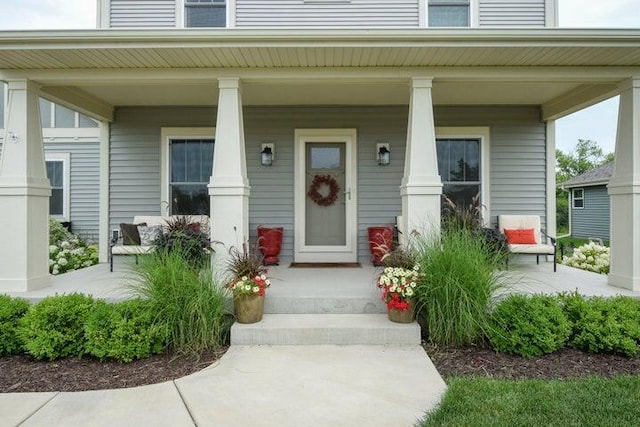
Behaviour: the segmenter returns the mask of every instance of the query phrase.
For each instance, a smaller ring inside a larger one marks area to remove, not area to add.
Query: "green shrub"
[[[444,229],[440,238],[417,237],[414,243],[414,251],[421,276],[416,292],[419,319],[427,333],[429,340],[439,345],[468,345],[482,338],[488,325],[488,309],[495,291],[502,286],[501,275],[496,270],[501,261],[485,240],[474,231],[466,228],[457,229],[450,227]]]
[[[6,295],[0,295],[0,356],[7,355],[16,354],[22,351],[22,345],[17,333],[18,323],[19,319],[23,317],[27,312],[29,308],[29,303],[25,300],[17,298],[12,298]]]
[[[31,308],[19,322],[18,332],[24,344],[25,350],[37,359],[47,359],[52,360],[69,356],[82,356],[85,352],[84,325],[95,303],[92,297],[80,294],[67,295],[47,297]]]
[[[571,329],[571,323],[564,312],[558,298],[553,296],[541,295],[528,296],[522,295],[511,295],[498,304],[492,315],[491,322],[491,327],[488,331],[488,338],[493,348],[500,352],[505,352],[526,357],[533,357],[556,351],[562,348],[568,340]]]
[[[62,241],[67,239],[71,237],[71,234],[59,221],[52,217],[49,217],[49,245],[58,245]]]
[[[188,256],[176,250],[165,252],[156,252],[142,258],[136,269],[137,280],[133,287],[134,292],[139,296],[150,301],[153,305],[156,312],[156,324],[168,328],[168,345],[178,352],[196,353],[208,348],[212,348],[222,345],[227,335],[229,323],[225,308],[225,289],[214,281],[210,269],[195,267]]]
[[[166,338],[166,329],[154,323],[155,317],[155,309],[151,302],[139,299],[135,299],[115,304],[109,304],[102,302],[96,304],[85,325],[86,347],[87,353],[93,355],[101,360],[112,359],[124,362],[129,362],[135,359],[145,358],[154,353],[159,353],[164,349]]]
[[[569,344],[573,347],[586,351],[619,353],[630,357],[637,355],[640,351],[640,301],[629,297],[621,296],[611,298],[595,297],[587,299],[575,293],[560,296],[564,306],[564,310],[573,323],[573,327]]]
[[[97,245],[88,245],[83,239],[78,236],[72,234],[57,244],[49,246],[49,265],[50,273],[54,275],[76,270],[94,265],[99,262],[98,248]]]
[[[192,222],[192,218],[187,215],[181,215],[172,217],[166,221],[166,225],[164,231],[155,239],[153,243],[156,252],[165,252],[178,251],[195,266],[201,267],[208,264],[212,252],[207,225],[196,222]]]

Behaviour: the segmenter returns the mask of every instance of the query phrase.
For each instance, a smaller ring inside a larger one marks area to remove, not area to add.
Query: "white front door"
[[[299,262],[357,262],[357,254],[356,133],[356,129],[300,129],[295,132],[295,248],[294,261]]]

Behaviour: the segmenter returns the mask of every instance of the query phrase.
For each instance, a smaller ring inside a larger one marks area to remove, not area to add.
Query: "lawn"
[[[547,426],[614,427],[637,426],[640,419],[640,376],[619,376],[609,379],[597,377],[567,380],[504,380],[462,377],[452,378],[448,383],[448,390],[439,407],[427,416],[421,427],[440,426],[472,427],[485,426]]]

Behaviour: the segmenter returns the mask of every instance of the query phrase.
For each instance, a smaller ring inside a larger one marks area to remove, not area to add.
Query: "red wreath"
[[[312,183],[307,193],[310,199],[316,204],[320,206],[331,206],[336,202],[340,188],[336,180],[330,175],[315,175]],[[329,186],[329,191],[328,195],[324,196],[319,192],[319,189],[324,186]]]

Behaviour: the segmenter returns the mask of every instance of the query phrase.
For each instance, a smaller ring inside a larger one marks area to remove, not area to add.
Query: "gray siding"
[[[176,27],[175,0],[110,0],[109,17],[110,27],[115,28],[138,27]]]
[[[479,9],[479,27],[499,27],[504,26],[513,27],[517,26],[534,27],[545,27],[545,0],[480,0]]]
[[[599,238],[605,241],[609,241],[610,223],[610,201],[606,186],[601,184],[601,186],[583,187],[584,191],[584,208],[580,209],[571,208],[571,230],[572,236],[582,238]]]
[[[97,241],[99,234],[99,201],[100,161],[99,142],[67,142],[45,143],[45,153],[70,153],[70,218],[73,232],[91,240]]]
[[[368,0],[335,1],[273,0],[236,0],[236,27],[281,27],[292,26],[315,27],[338,27],[355,26],[378,27],[418,27],[418,0],[398,0],[392,1]]]
[[[403,172],[408,109],[404,107],[244,107],[244,116],[248,175],[251,187],[250,206],[250,230],[254,239],[257,225],[281,226],[285,229],[282,261],[292,261],[293,251],[294,203],[294,129],[299,128],[356,128],[358,133],[358,250],[360,261],[366,261],[369,257],[366,233],[367,226],[393,223],[396,216],[402,214],[399,187]],[[540,214],[545,219],[545,125],[539,121],[539,109],[530,107],[441,107],[436,110],[436,126],[491,126],[491,219],[502,213]],[[215,121],[215,108],[134,108],[118,109],[115,122],[111,127],[111,169],[110,224],[113,229],[121,222],[131,221],[134,215],[160,215],[160,127],[195,127],[212,126]],[[276,141],[276,162],[269,168],[259,166],[260,144],[265,141]],[[388,167],[379,167],[375,159],[375,144],[381,141],[390,142],[392,161]]]

